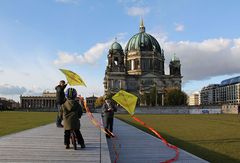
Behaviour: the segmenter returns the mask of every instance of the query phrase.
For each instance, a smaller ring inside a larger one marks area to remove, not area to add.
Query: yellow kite
[[[86,87],[86,85],[79,75],[69,70],[63,69],[58,69],[64,74],[65,74],[66,77],[69,85],[71,86],[82,85]]]
[[[112,98],[114,100],[130,113],[132,115],[134,114],[137,100],[138,97],[125,91],[121,90],[119,92],[115,94]]]

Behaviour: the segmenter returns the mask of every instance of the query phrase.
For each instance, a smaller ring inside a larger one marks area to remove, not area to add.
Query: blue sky
[[[138,33],[139,27],[140,17],[143,17],[147,33],[151,34],[159,41],[160,45],[165,51],[165,73],[168,74],[168,65],[174,53],[179,57],[182,65],[183,85],[183,90],[189,94],[193,92],[198,91],[204,86],[214,83],[218,83],[227,78],[240,75],[240,67],[239,63],[240,55],[240,22],[238,21],[240,13],[239,7],[240,1],[236,0],[161,0],[156,1],[154,0],[107,0],[103,1],[93,0],[7,0],[0,0],[0,96],[19,100],[19,95],[40,95],[44,90],[53,91],[60,79],[65,79],[64,76],[58,69],[63,68],[69,69],[81,75],[87,84],[87,88],[81,87],[76,87],[79,93],[85,96],[89,96],[93,94],[99,96],[103,94],[103,81],[108,49],[117,36],[118,41],[125,49],[125,44],[134,34]]]

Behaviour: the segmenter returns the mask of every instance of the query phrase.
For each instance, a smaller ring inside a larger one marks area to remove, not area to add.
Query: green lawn
[[[221,163],[240,162],[240,115],[135,115],[147,124],[159,131],[161,135],[171,143],[193,154],[198,156],[211,162]],[[145,131],[147,130],[138,123],[133,120],[129,115],[116,115],[116,117],[128,123],[130,123],[139,128]]]
[[[0,136],[6,135],[8,134],[17,132],[28,129],[43,125],[48,124],[55,121],[57,114],[56,112],[0,112]]]

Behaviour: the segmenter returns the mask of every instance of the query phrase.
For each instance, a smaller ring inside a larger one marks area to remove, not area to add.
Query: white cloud
[[[0,73],[3,73],[4,71],[0,66]]]
[[[23,86],[7,84],[3,84],[1,85],[0,86],[0,97],[3,97],[7,99],[12,99],[16,101],[20,102],[20,95],[27,96],[40,96],[42,94],[43,90],[44,89],[34,86],[30,88],[28,88]]]
[[[240,39],[234,39],[233,42],[233,48],[232,46],[231,50],[233,53],[238,53],[240,48]]]
[[[70,4],[74,4],[78,5],[80,2],[80,0],[54,0],[59,3]]]
[[[199,42],[182,41],[178,42],[164,42],[163,46],[165,53],[166,60],[170,60],[170,59],[175,52],[178,58],[179,57],[181,62],[183,79],[185,82],[193,80],[201,80],[208,79],[215,76],[225,75],[229,75],[239,73],[240,66],[239,62],[240,58],[240,39],[228,39],[220,38],[218,39],[210,39]]]
[[[5,85],[0,85],[0,92],[1,94],[10,95],[18,95],[22,94],[28,90],[24,87],[16,86],[15,86],[7,84],[3,84]]]
[[[148,7],[131,7],[127,8],[127,14],[131,16],[143,16],[150,12],[150,8]]]
[[[58,55],[58,59],[55,60],[54,63],[56,65],[76,64],[93,64],[97,62],[97,61],[108,48],[109,48],[113,41],[107,41],[109,42],[102,43],[98,43],[96,44],[83,54],[74,53],[64,52],[59,52]]]
[[[158,27],[157,28],[148,32],[150,34],[155,38],[156,38],[159,43],[161,47],[165,44],[166,41],[167,43],[168,38],[167,33],[164,33],[162,29]]]
[[[148,1],[142,0],[118,0],[118,1],[124,8],[127,14],[131,16],[143,16],[149,13],[151,10],[149,6]]]
[[[71,54],[67,52],[58,52],[58,57],[60,57],[56,60],[54,62],[55,65],[66,64],[70,63],[75,62],[78,54],[74,53],[76,54]]]
[[[231,39],[223,38],[218,38],[208,39],[201,41],[196,42],[192,41],[180,41],[176,42],[170,41],[166,33],[161,32],[161,29],[158,29],[151,32],[151,33],[158,41],[163,49],[165,53],[165,73],[169,75],[169,63],[175,52],[181,63],[181,73],[183,76],[182,80],[183,82],[183,87],[186,91],[190,92],[198,90],[198,91],[204,86],[214,83],[220,83],[222,80],[239,75],[239,71],[240,67],[239,63],[240,57],[240,38]]]
[[[119,0],[117,1],[125,6],[132,5],[144,5],[145,3],[145,1],[143,0]]]
[[[126,32],[122,32],[124,33],[118,33],[116,38],[118,43],[119,39],[120,40],[126,39],[124,38],[126,37],[128,33]]]
[[[182,24],[175,23],[175,31],[180,32],[184,31],[185,26]]]

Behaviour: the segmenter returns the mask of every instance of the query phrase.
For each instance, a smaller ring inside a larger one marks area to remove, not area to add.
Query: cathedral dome
[[[161,53],[161,49],[159,44],[157,40],[152,36],[151,35],[144,32],[141,32],[137,34],[132,37],[128,42],[126,46],[126,49],[124,50],[129,51],[137,50],[144,51],[154,51],[154,50],[160,53]]]
[[[140,27],[140,32],[134,35],[128,42],[125,49],[126,52],[137,50],[144,51],[155,51],[161,53],[161,48],[158,42],[154,37],[147,33],[145,33],[145,28],[142,20]]]
[[[113,50],[122,50],[122,46],[117,42],[116,41],[112,44],[110,49]]]

